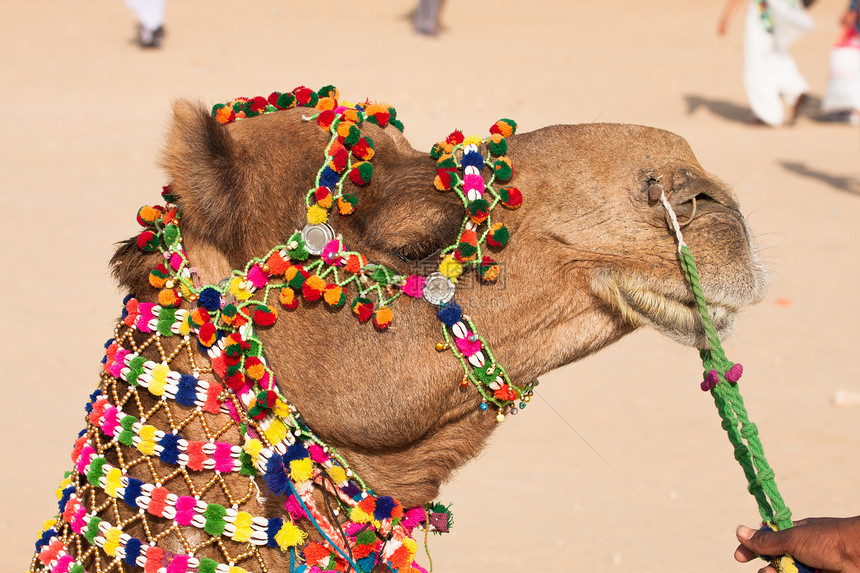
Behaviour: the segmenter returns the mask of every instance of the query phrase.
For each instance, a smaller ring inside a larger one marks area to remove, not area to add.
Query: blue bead
[[[488,404],[483,402],[482,402],[480,406],[480,408],[482,411],[486,411],[488,408]]]

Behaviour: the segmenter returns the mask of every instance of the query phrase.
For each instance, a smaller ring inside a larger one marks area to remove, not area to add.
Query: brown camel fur
[[[500,215],[511,231],[511,244],[497,256],[504,269],[500,284],[489,287],[464,277],[457,288],[457,300],[478,325],[514,382],[520,384],[603,348],[642,325],[651,325],[687,345],[703,345],[703,337],[677,258],[675,241],[655,194],[661,187],[682,219],[691,216],[693,197],[698,208],[684,235],[696,258],[720,335],[729,333],[737,310],[763,298],[766,277],[736,199],[726,184],[704,171],[683,138],[658,129],[627,125],[594,124],[550,127],[510,137],[508,154],[516,168],[514,182],[524,193],[524,207]],[[376,493],[397,497],[406,507],[429,503],[452,471],[476,455],[497,424],[494,414],[478,410],[479,394],[459,388],[463,371],[449,354],[435,351],[441,329],[433,307],[424,301],[401,298],[395,305],[395,324],[385,333],[358,326],[348,310],[334,311],[316,302],[302,302],[296,312],[283,311],[275,327],[260,333],[283,392],[318,435],[338,449]],[[205,283],[214,283],[285,239],[305,222],[304,194],[312,186],[328,136],[313,122],[302,121],[303,109],[293,109],[221,126],[198,106],[179,101],[164,154],[164,166],[181,208],[185,250]],[[425,273],[436,265],[436,252],[456,239],[463,207],[453,194],[434,191],[435,160],[413,148],[395,128],[365,124],[361,130],[376,142],[372,184],[358,190],[360,206],[356,213],[334,223],[346,246],[400,273]],[[142,299],[154,300],[146,275],[161,255],[141,253],[132,239],[121,245],[111,263],[122,288]],[[278,515],[283,505],[271,501],[258,510],[265,515]],[[235,428],[221,438],[239,441]]]

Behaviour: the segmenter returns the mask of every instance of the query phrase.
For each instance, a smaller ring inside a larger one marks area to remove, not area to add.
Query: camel
[[[484,248],[498,260],[499,279],[467,273],[456,277],[457,324],[474,321],[494,359],[504,366],[513,397],[495,411],[467,381],[469,362],[454,360],[440,331],[440,313],[453,307],[403,295],[389,304],[395,314],[373,328],[354,319],[361,307],[333,304],[319,293],[267,302],[257,322],[255,342],[204,340],[204,291],[177,284],[217,285],[235,269],[284,275],[297,272],[292,240],[308,223],[309,211],[308,190],[314,190],[339,124],[350,114],[368,112],[355,135],[372,140],[372,179],[343,179],[343,193],[359,198],[354,214],[328,217],[344,250],[361,253],[359,276],[381,265],[399,277],[424,276],[438,267],[440,251],[463,237],[464,203],[455,193],[438,189],[439,153],[416,151],[400,131],[393,109],[382,105],[384,119],[370,122],[370,107],[332,103],[338,94],[328,89],[311,98],[298,87],[284,106],[277,91],[261,106],[243,99],[222,111],[239,110],[244,119],[224,122],[194,102],[177,101],[163,157],[168,206],[139,213],[146,228],[181,223],[181,239],[161,233],[166,248],[140,249],[156,237],[143,233],[120,244],[110,264],[121,288],[132,295],[107,350],[102,389],[86,406],[89,425],[72,452],[77,467],[61,486],[61,512],[56,526],[42,536],[30,571],[128,570],[163,571],[422,571],[414,559],[413,527],[447,530],[446,508],[431,503],[453,471],[477,455],[501,419],[525,405],[538,376],[596,352],[642,326],[652,326],[683,345],[707,345],[659,198],[662,192],[683,222],[685,239],[695,255],[719,336],[730,334],[738,310],[763,298],[767,279],[736,197],[728,186],[702,168],[684,138],[656,128],[613,124],[557,125],[522,134],[502,133],[515,184],[522,193],[522,206],[498,204],[492,213],[511,236],[505,249]],[[243,402],[211,357],[228,356],[232,347],[245,354],[244,372],[272,388]],[[259,459],[272,427],[256,427],[255,415],[299,420],[277,437],[285,442]],[[234,302],[260,299],[265,288],[251,289],[249,277],[224,296]],[[140,322],[154,303],[168,309],[176,324],[159,325],[166,312]],[[297,480],[309,452],[316,469]],[[261,363],[249,358],[257,342],[266,348]],[[336,112],[333,127],[323,126],[324,111]],[[188,258],[185,276],[178,271],[180,250]],[[179,441],[163,442],[156,430],[179,436]],[[198,385],[181,400],[183,381]],[[465,162],[464,146],[456,144],[454,158]],[[226,313],[223,297],[212,312]],[[403,282],[378,291],[391,295]],[[486,139],[475,147],[488,155]],[[179,298],[165,305],[164,292]],[[127,357],[140,355],[137,367]]]

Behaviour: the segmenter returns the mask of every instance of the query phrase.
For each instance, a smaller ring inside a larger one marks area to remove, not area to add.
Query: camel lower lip
[[[679,295],[660,292],[651,287],[647,282],[628,275],[614,275],[606,280],[604,288],[612,304],[621,311],[626,319],[637,326],[649,324],[671,337],[685,344],[698,347],[706,346],[705,334],[698,308],[691,298],[684,300]],[[737,309],[726,305],[709,302],[709,310],[718,334],[722,338],[731,331]]]

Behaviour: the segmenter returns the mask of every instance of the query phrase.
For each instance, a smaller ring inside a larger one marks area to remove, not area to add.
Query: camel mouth
[[[595,292],[621,314],[626,321],[637,327],[649,325],[673,339],[683,344],[699,348],[707,347],[707,343],[701,317],[690,292],[684,284],[684,291],[667,292],[667,285],[656,285],[653,280],[628,274],[608,273],[594,282]],[[743,304],[735,305],[722,301],[707,300],[707,304],[718,335],[722,340],[733,332],[736,316]]]

